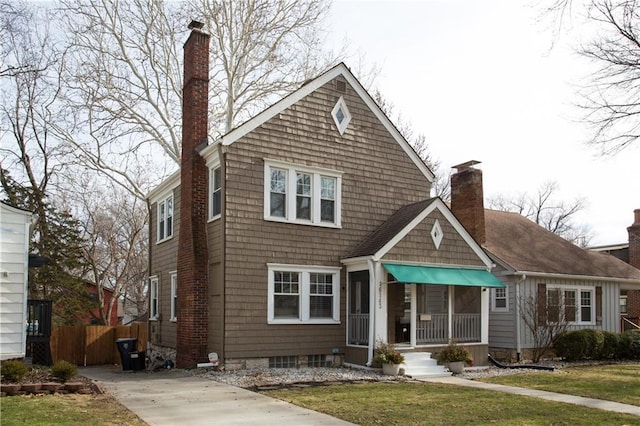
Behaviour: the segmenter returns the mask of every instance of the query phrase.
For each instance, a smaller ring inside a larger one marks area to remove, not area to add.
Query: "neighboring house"
[[[30,226],[33,220],[33,213],[15,208],[0,201],[0,360],[25,357],[26,346],[29,251]]]
[[[627,230],[629,235],[628,242],[612,245],[593,247],[588,249],[609,254],[633,266],[640,270],[640,208],[634,211],[634,222]],[[640,328],[640,290],[622,289],[620,297],[620,311],[622,323],[621,326],[624,329]]]
[[[98,308],[93,309],[78,315],[78,319],[85,324],[96,325],[100,324],[100,309]],[[85,282],[85,287],[92,301],[99,304],[98,289],[96,284],[88,282]],[[115,303],[110,316],[107,320],[105,325],[113,326],[118,325],[118,303]],[[108,288],[103,287],[104,300],[103,307],[105,313],[108,311],[108,307],[113,296],[114,291]]]
[[[433,175],[427,167],[344,64],[336,66],[215,141],[207,141],[209,36],[194,28],[185,46],[185,85],[183,93],[183,146],[181,170],[151,192],[149,336],[152,345],[177,349],[177,365],[184,368],[207,360],[207,353],[216,352],[227,367],[322,365],[343,362],[355,365],[371,365],[376,341],[392,342],[403,350],[433,352],[453,339],[464,343],[473,353],[479,366],[485,364],[488,345],[489,287],[504,287],[490,274],[491,260],[439,198],[429,199]]]
[[[526,304],[533,304],[538,316],[544,311],[547,316],[542,321],[552,323],[564,318],[571,329],[597,329],[620,332],[620,296],[624,291],[640,290],[640,270],[610,255],[583,249],[550,232],[517,213],[506,212],[484,209],[483,204],[482,171],[470,165],[460,168],[451,178],[452,201],[451,209],[469,231],[484,248],[496,265],[492,273],[505,284],[505,288],[491,290],[489,341],[491,351],[502,358],[518,359],[527,357],[527,353],[533,346],[532,336],[523,319]]]

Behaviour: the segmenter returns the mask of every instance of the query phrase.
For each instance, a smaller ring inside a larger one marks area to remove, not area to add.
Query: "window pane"
[[[159,220],[158,231],[158,240],[161,240],[165,238],[165,214],[166,216],[165,207],[165,203],[163,202],[159,204],[158,222]]]
[[[560,290],[556,289],[549,289],[547,293],[548,322],[556,323],[559,322],[560,316],[560,294],[561,296]]]
[[[495,307],[498,308],[506,308],[506,299],[504,298],[497,298],[495,301]]]
[[[333,201],[325,200],[321,200],[321,221],[331,222],[335,222],[334,203]]]
[[[336,178],[321,177],[321,199],[335,200],[335,192]]]
[[[564,301],[565,321],[572,322],[576,321],[576,295],[574,290],[564,291]]]
[[[271,182],[270,186],[271,192],[282,193],[286,193],[286,172],[283,170],[275,169],[271,169]]]
[[[219,166],[218,168],[214,169],[213,173],[212,196],[211,195],[212,203],[212,208],[211,212],[212,216],[220,215],[221,211],[221,170]]]
[[[274,317],[280,319],[284,318],[299,319],[299,298],[297,295],[293,296],[285,295],[274,295]]]
[[[172,230],[173,208],[173,199],[171,196],[167,201],[167,211],[166,236],[168,237],[172,236]]]
[[[311,218],[311,175],[301,173],[297,173],[296,178],[296,218],[310,220]]]
[[[272,215],[270,216],[285,217],[285,212],[286,202],[285,204],[286,195],[284,194],[271,193],[270,201],[271,207],[270,214]]]
[[[592,322],[591,304],[591,300],[592,292],[581,292],[581,318],[580,318],[582,322]]]
[[[310,318],[332,318],[333,316],[332,307],[333,309],[333,297],[329,296],[311,296],[310,301]]]

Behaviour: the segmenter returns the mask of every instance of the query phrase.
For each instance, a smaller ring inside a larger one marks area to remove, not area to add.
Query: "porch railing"
[[[416,323],[416,343],[420,345],[423,344],[431,344],[448,343],[449,338],[448,325],[448,314],[431,314],[431,319],[427,321],[422,321],[418,320]],[[473,342],[481,340],[481,314],[454,314],[452,320],[452,331],[451,338],[457,342]]]
[[[349,344],[356,345],[368,345],[369,340],[369,332],[370,314],[348,314],[348,340]]]

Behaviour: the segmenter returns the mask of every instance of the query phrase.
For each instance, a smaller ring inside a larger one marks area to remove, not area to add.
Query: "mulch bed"
[[[58,378],[52,375],[48,369],[42,369],[32,368],[20,382],[10,382],[3,380],[0,386],[0,396],[9,396],[31,394],[75,393],[84,394],[100,394],[104,393],[100,387],[89,379],[85,377],[77,375],[66,382],[63,382]]]

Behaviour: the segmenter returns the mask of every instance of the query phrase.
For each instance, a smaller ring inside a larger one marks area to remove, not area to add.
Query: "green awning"
[[[501,288],[506,286],[489,272],[485,270],[457,268],[435,267],[395,264],[383,263],[383,267],[394,276],[397,281],[403,283],[471,286]]]

